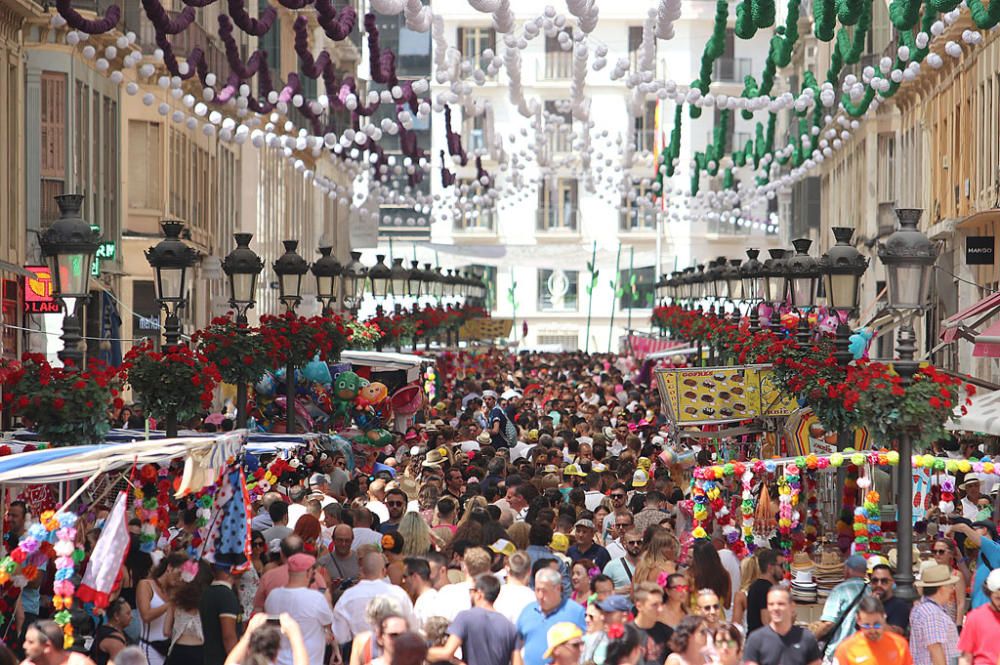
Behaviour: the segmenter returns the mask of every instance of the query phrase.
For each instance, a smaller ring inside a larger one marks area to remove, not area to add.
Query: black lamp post
[[[368,275],[371,295],[377,299],[385,298],[389,291],[391,280],[391,269],[385,263],[385,255],[376,255],[377,263],[368,270]]]
[[[425,263],[423,273],[423,295],[436,298],[438,295],[438,279],[439,275],[435,272],[430,263]]]
[[[742,282],[740,268],[742,263],[742,259],[730,259],[729,264],[723,273],[726,281],[727,296],[733,307],[732,317],[734,322],[738,324],[741,319],[741,314],[739,306],[739,301],[743,300],[742,287]]]
[[[66,312],[63,321],[63,348],[58,355],[64,365],[82,366],[84,355],[81,345],[83,340],[81,323],[78,314],[79,301],[86,301],[89,296],[89,283],[91,268],[98,246],[98,233],[80,216],[84,196],[80,194],[67,194],[55,197],[61,216],[39,236],[39,241],[42,252],[47,261],[53,285],[53,295],[62,301]]]
[[[938,247],[916,228],[923,211],[919,209],[897,209],[896,214],[901,227],[878,246],[878,254],[887,271],[889,309],[910,313],[920,312],[927,303],[934,264],[938,255]],[[903,463],[897,471],[897,547],[898,559],[895,595],[911,602],[917,598],[912,570],[912,479],[908,465],[912,455],[912,441],[910,432],[902,429],[899,433],[899,455]],[[914,360],[916,349],[916,334],[908,319],[899,329],[896,349],[899,359],[893,362],[894,369],[902,380],[902,386],[905,390],[911,383],[920,363]]]
[[[249,233],[237,233],[233,235],[238,246],[223,259],[222,268],[229,282],[230,298],[229,303],[236,313],[236,321],[241,334],[248,334],[247,311],[254,306],[257,280],[265,262],[248,246],[253,235]],[[247,427],[247,384],[241,381],[237,386],[237,425],[240,429]]]
[[[434,267],[434,275],[435,275],[433,287],[433,294],[439,303],[445,297],[446,291],[447,276],[443,273],[443,269],[439,266]]]
[[[187,270],[194,265],[198,257],[198,252],[179,238],[185,224],[178,221],[162,221],[161,225],[165,237],[156,245],[146,250],[145,255],[150,266],[154,269],[157,300],[166,315],[164,327],[167,347],[180,343],[181,329],[178,312],[187,305],[186,282]],[[169,431],[170,425],[168,421],[168,436],[172,436]]]
[[[808,254],[812,241],[807,238],[798,238],[792,244],[796,251],[795,255],[786,260],[785,266],[788,288],[792,306],[797,312],[799,317],[796,337],[799,344],[807,344],[811,336],[808,321],[808,313],[815,305],[817,286],[821,273],[821,266],[818,260]]]
[[[424,273],[419,267],[419,261],[412,260],[407,283],[407,294],[415,300],[419,299],[422,293]]]
[[[763,298],[764,286],[763,265],[758,259],[760,249],[752,248],[746,251],[748,258],[740,267],[740,272],[743,282],[742,293],[743,299],[748,302],[749,330],[753,334],[760,330],[759,311],[760,302]]]
[[[343,267],[332,254],[332,247],[327,246],[318,248],[321,257],[312,264],[311,271],[316,278],[317,296],[321,303],[323,316],[328,316],[332,314],[333,306],[337,299]]]
[[[833,227],[832,231],[837,242],[821,258],[821,267],[826,283],[826,292],[829,307],[837,313],[838,324],[835,336],[835,356],[840,366],[846,367],[854,357],[849,350],[851,331],[848,321],[859,305],[861,278],[868,266],[868,260],[851,243],[854,230],[848,227]]]
[[[301,301],[301,284],[302,278],[309,270],[309,265],[297,252],[298,240],[287,240],[283,241],[285,253],[274,262],[273,267],[279,282],[279,297],[289,313],[294,314],[297,306]],[[285,384],[286,390],[286,432],[294,435],[296,426],[295,409],[296,397],[295,366],[290,359],[286,364]]]
[[[343,303],[345,308],[352,313],[356,313],[360,305],[367,276],[367,270],[360,261],[361,252],[352,251],[350,254],[351,260],[343,266],[341,283],[343,291]]]
[[[391,270],[391,287],[393,299],[396,301],[396,306],[397,312],[400,308],[402,299],[408,296],[409,286],[410,271],[404,267],[402,258],[394,258]]]
[[[780,313],[780,307],[784,304],[786,295],[786,286],[784,264],[785,257],[787,252],[783,249],[768,249],[770,258],[765,261],[763,273],[765,290],[764,296],[772,306],[772,311],[768,328],[777,333],[781,330]]]

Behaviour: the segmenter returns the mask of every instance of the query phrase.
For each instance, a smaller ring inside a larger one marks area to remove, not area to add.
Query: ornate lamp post
[[[223,259],[222,268],[228,279],[230,295],[229,305],[236,311],[236,321],[242,334],[247,334],[247,311],[254,306],[257,280],[265,262],[248,246],[253,235],[249,233],[237,233],[233,235],[238,246]],[[247,426],[247,384],[241,381],[237,386],[237,426],[242,429]]]
[[[352,251],[350,261],[343,266],[341,283],[343,291],[343,305],[349,311],[356,314],[362,298],[368,270],[360,263],[361,252]]]
[[[742,288],[742,282],[740,268],[742,263],[742,259],[730,259],[728,267],[726,267],[723,274],[726,281],[726,288],[728,298],[733,307],[733,319],[735,323],[739,323],[741,319],[741,313],[739,307],[739,301],[743,299]]]
[[[84,355],[81,345],[83,340],[81,323],[78,314],[79,301],[86,301],[89,296],[89,283],[91,268],[98,246],[98,234],[82,217],[80,212],[84,197],[80,194],[68,194],[55,197],[61,216],[39,236],[39,241],[42,252],[47,261],[52,281],[53,295],[61,300],[66,312],[63,321],[63,348],[58,355],[64,365],[73,364],[77,367],[82,366]]]
[[[377,263],[368,270],[368,274],[370,285],[370,292],[373,297],[377,299],[382,299],[386,297],[390,288],[391,278],[391,270],[385,263],[385,255],[376,255]]]
[[[764,295],[772,307],[772,311],[768,328],[775,332],[779,332],[781,327],[780,316],[780,307],[784,304],[786,295],[786,288],[784,262],[787,251],[783,249],[768,249],[770,258],[765,261],[763,273],[765,289]]]
[[[808,322],[808,312],[814,308],[818,282],[821,275],[821,264],[807,253],[813,241],[807,238],[800,238],[792,241],[797,254],[786,260],[785,270],[792,307],[798,312],[797,341],[801,344],[807,343],[811,335]]]
[[[919,209],[897,209],[896,214],[901,227],[878,246],[878,254],[887,271],[889,308],[908,313],[915,313],[923,309],[928,299],[930,283],[939,248],[916,228],[923,211]],[[895,596],[912,601],[918,596],[913,586],[912,561],[912,480],[908,464],[912,456],[911,432],[904,430],[899,432],[899,454],[903,463],[897,471],[897,544],[898,559]],[[916,348],[916,336],[912,324],[908,319],[899,329],[896,348],[899,359],[893,362],[894,369],[900,377],[904,390],[910,385],[919,365],[914,359]]]
[[[423,273],[423,295],[434,298],[437,298],[439,293],[439,286],[438,282],[439,274],[435,272],[430,263],[425,263]]]
[[[748,258],[740,267],[740,272],[743,282],[742,293],[743,299],[748,302],[749,330],[753,334],[760,330],[759,311],[760,302],[763,298],[764,288],[763,264],[758,259],[759,249],[753,248],[746,251]]]
[[[424,273],[419,267],[419,261],[412,260],[407,283],[407,294],[416,301],[421,296],[423,287]]]
[[[289,313],[294,314],[297,306],[301,301],[301,286],[302,276],[309,272],[309,264],[297,252],[298,240],[287,240],[283,241],[285,253],[274,262],[273,268],[279,280],[279,297]],[[294,434],[296,425],[295,410],[296,397],[295,366],[290,359],[286,364],[285,386],[286,390],[286,429],[289,434]]]
[[[868,260],[851,243],[854,229],[846,227],[833,227],[832,231],[837,242],[821,257],[821,267],[826,283],[826,292],[829,307],[837,313],[838,323],[835,339],[836,357],[841,366],[846,367],[853,358],[849,350],[851,329],[847,322],[859,306],[861,278],[868,266]]]
[[[198,258],[198,252],[180,240],[180,234],[184,227],[183,223],[176,221],[163,221],[161,225],[165,237],[156,245],[146,250],[145,255],[150,266],[154,269],[157,300],[161,307],[166,312],[165,327],[166,344],[172,347],[180,342],[181,330],[178,312],[186,306],[186,276],[188,268],[192,267]]]
[[[401,307],[402,299],[408,296],[409,292],[409,285],[410,271],[404,267],[402,258],[394,258],[392,266],[390,270],[390,285],[397,312]]]
[[[340,284],[343,267],[332,254],[332,247],[327,246],[318,248],[321,257],[312,264],[311,271],[316,278],[317,292],[317,298],[321,301],[323,315],[328,316],[332,313],[333,307],[340,289]]]

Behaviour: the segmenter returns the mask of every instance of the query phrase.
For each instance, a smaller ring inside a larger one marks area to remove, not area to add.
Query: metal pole
[[[237,384],[237,427],[241,429],[246,428],[248,420],[247,408],[248,400],[248,389],[246,381],[239,381]],[[248,334],[247,327],[248,323],[245,313],[239,313],[236,320],[238,328],[239,334],[244,335]]]
[[[901,431],[899,438],[899,452],[901,462],[897,476],[897,571],[894,577],[896,584],[894,595],[904,600],[914,602],[918,596],[914,584],[912,553],[913,532],[912,525],[912,496],[913,490],[911,465],[912,451],[912,441],[909,431]],[[900,327],[897,339],[897,349],[900,359],[892,364],[902,380],[900,385],[905,389],[911,385],[913,376],[919,367],[918,363],[914,361],[916,336],[912,324],[908,323]]]
[[[286,432],[289,434],[294,434],[296,426],[295,399],[296,392],[295,377],[295,367],[293,362],[289,361],[286,365]],[[288,311],[294,315],[295,313],[295,307],[293,303],[288,306]]]
[[[585,339],[585,353],[589,353],[589,336],[591,324],[593,299],[594,277],[596,273],[596,239],[593,243],[592,258],[590,265],[590,284],[588,289],[589,293],[588,310],[587,315]]]
[[[619,241],[617,252],[614,275],[611,282],[612,290],[612,303],[609,330],[608,353],[611,353],[613,332],[616,308],[616,299],[618,292],[619,270],[622,245]]]
[[[82,339],[82,328],[80,319],[78,315],[78,299],[63,299],[66,312],[62,324],[63,332],[61,336],[63,343],[63,348],[57,355],[64,365],[70,363],[77,368],[81,368],[83,364],[83,352],[81,348]]]
[[[180,343],[181,333],[181,326],[175,309],[173,312],[168,310],[164,325],[166,342],[167,346],[175,346]]]
[[[629,274],[629,286],[630,292],[629,305],[627,309],[628,313],[627,326],[627,330],[631,330],[632,309],[634,304],[635,295],[634,274],[634,245],[630,249]],[[659,279],[655,275],[654,279]]]

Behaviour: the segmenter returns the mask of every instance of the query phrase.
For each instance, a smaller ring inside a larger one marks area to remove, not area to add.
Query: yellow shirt
[[[834,653],[836,664],[841,665],[909,665],[913,663],[907,640],[896,634],[885,630],[878,641],[872,642],[860,631],[841,642]]]

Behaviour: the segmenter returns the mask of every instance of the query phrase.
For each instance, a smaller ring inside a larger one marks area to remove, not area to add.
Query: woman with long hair
[[[750,585],[755,581],[760,578],[761,574],[759,563],[756,556],[747,556],[740,562],[741,584],[740,588],[735,595],[735,599],[733,604],[732,621],[736,625],[745,627],[745,622],[747,607],[747,595]]]
[[[167,615],[171,609],[173,592],[181,581],[181,568],[188,558],[185,554],[175,552],[165,556],[156,567],[151,570],[148,577],[140,581],[136,590],[136,599],[142,624],[140,644],[150,665],[163,665],[170,646],[170,636],[165,629]]]
[[[699,615],[690,615],[682,620],[671,636],[669,645],[672,651],[665,661],[665,665],[702,665],[706,662],[706,658],[711,632],[704,617]]]
[[[136,597],[136,590],[140,581],[146,578],[153,566],[153,560],[149,553],[140,550],[139,535],[132,535],[130,539],[130,546],[122,568],[122,576],[120,596],[126,600],[132,609],[132,621],[124,631],[132,643],[136,643],[140,638],[142,630],[142,624],[138,609]]]
[[[725,609],[730,609],[732,595],[731,591],[732,585],[729,575],[722,563],[717,551],[710,541],[696,541],[694,545],[691,560],[691,565],[688,570],[688,577],[691,588],[691,605],[695,606],[695,592],[704,589],[710,589],[714,591]]]
[[[676,562],[679,544],[676,538],[662,527],[652,526],[646,529],[645,544],[639,558],[633,578],[633,588],[645,581],[657,582],[662,574],[672,574],[677,571]]]
[[[740,665],[742,661],[743,631],[736,625],[732,623],[721,624],[716,630],[713,642],[714,648],[716,652],[719,665]]]
[[[663,586],[664,590],[664,602],[658,616],[658,620],[673,629],[689,614],[688,608],[689,586],[686,576],[680,573],[665,575]]]
[[[167,616],[164,628],[165,632],[171,636],[171,644],[165,665],[189,665],[203,660],[204,638],[199,610],[202,595],[211,581],[211,574],[208,570],[208,566],[189,559],[182,567],[182,580],[172,593],[172,607]]]
[[[953,621],[960,626],[964,623],[964,618],[968,608],[968,602],[966,588],[969,579],[963,571],[962,567],[968,570],[957,544],[953,538],[941,538],[934,541],[932,551],[935,563],[946,565],[951,571],[959,574],[959,580],[954,583],[955,593],[951,595],[951,600],[942,606]]]
[[[604,665],[637,665],[641,657],[642,651],[642,636],[639,630],[631,623],[608,626],[607,631],[610,640],[607,644],[605,655]]]
[[[570,574],[572,590],[571,599],[581,605],[586,606],[591,592],[590,588],[591,570],[595,568],[594,562],[589,559],[583,558],[573,562]]]
[[[421,517],[419,513],[410,511],[404,514],[399,523],[397,531],[403,538],[403,545],[401,556],[425,556],[432,548],[432,535],[426,521]]]

